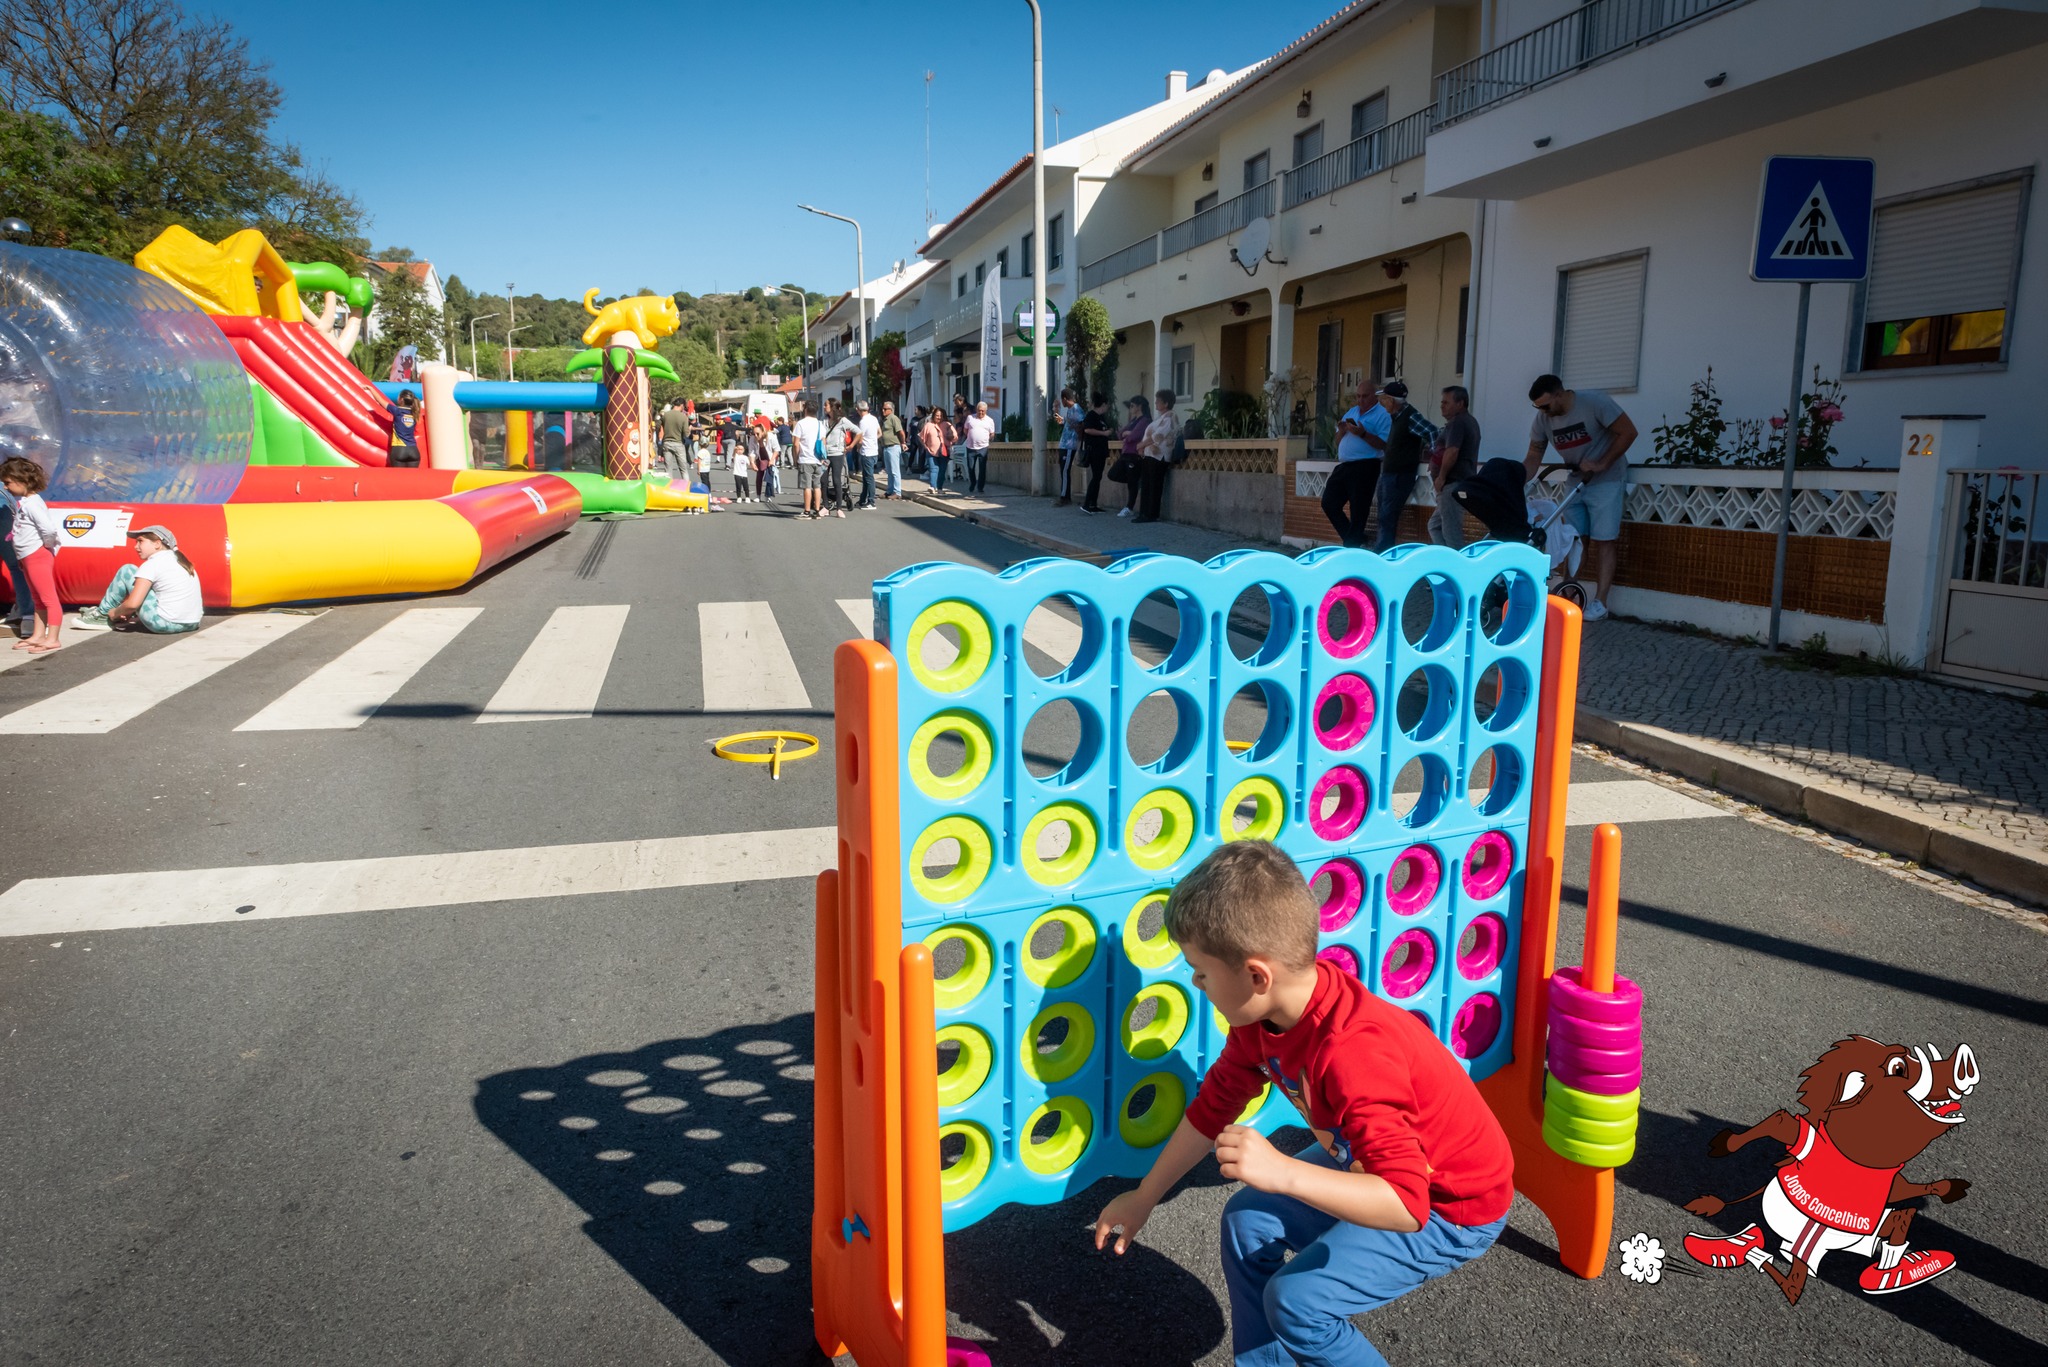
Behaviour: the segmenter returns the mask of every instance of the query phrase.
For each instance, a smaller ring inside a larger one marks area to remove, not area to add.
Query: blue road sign
[[[1777,156],[1768,159],[1764,167],[1753,246],[1751,277],[1759,281],[1796,282],[1860,281],[1868,274],[1874,187],[1874,162],[1863,158]]]

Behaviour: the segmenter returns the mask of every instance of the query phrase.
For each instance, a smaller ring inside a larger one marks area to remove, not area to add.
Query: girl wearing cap
[[[174,533],[159,524],[128,532],[142,563],[120,567],[99,605],[76,614],[74,629],[89,631],[107,630],[133,621],[152,634],[177,634],[194,630],[201,624],[203,606],[200,582],[190,562],[178,548]]]
[[[62,606],[55,583],[55,555],[59,542],[59,524],[41,496],[49,481],[41,465],[21,456],[0,461],[0,483],[16,502],[11,537],[19,574],[29,584],[34,620],[34,632],[16,644],[15,649],[43,654],[60,648],[59,635],[63,622]]]

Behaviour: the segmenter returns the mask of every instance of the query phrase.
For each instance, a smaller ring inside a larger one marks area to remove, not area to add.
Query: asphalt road
[[[765,1367],[814,1361],[808,1310],[810,887],[789,878],[340,914],[0,937],[0,1362],[124,1364],[633,1362]],[[1661,1283],[1582,1282],[1557,1268],[1544,1219],[1524,1203],[1489,1256],[1362,1322],[1397,1364],[1792,1361],[2010,1364],[2048,1360],[2048,1233],[2028,1215],[2048,1194],[2039,1125],[2048,1111],[2048,936],[1737,816],[1683,820],[1625,821],[1623,970],[1644,986],[1649,1067],[1639,1157],[1619,1174],[1616,1236],[1646,1230],[1673,1255]],[[831,648],[854,631],[838,604],[905,563],[947,557],[998,568],[1029,553],[1014,543],[929,511],[908,507],[810,525],[751,511],[580,527],[440,605],[486,609],[357,730],[237,733],[235,726],[415,603],[341,606],[107,735],[9,735],[0,745],[0,896],[18,880],[749,832],[763,852],[833,820],[826,762],[793,764],[781,782],[710,757],[705,738],[761,725],[827,730]],[[1836,1254],[1797,1308],[1748,1270],[1681,1276],[1685,1199],[1758,1186],[1770,1145],[1710,1161],[1707,1137],[1792,1103],[1797,1074],[1831,1041],[1852,1033],[1976,1050],[1984,1076],[1961,1127],[1907,1169],[1912,1178],[1968,1177],[1968,1199],[1921,1214],[1915,1244],[1955,1252],[1960,1267],[1938,1282],[1878,1300],[1856,1291],[1860,1259]],[[1094,1253],[1082,1236],[1109,1183],[1053,1207],[1010,1208],[948,1239],[949,1298],[960,1332],[988,1339],[997,1364],[1227,1363],[1215,1221],[1229,1190],[1208,1164],[1156,1214],[1139,1248],[1119,1262]],[[564,604],[631,604],[594,717],[556,723],[479,727],[473,720],[552,610]],[[813,706],[705,716],[699,601],[769,602]],[[119,636],[0,674],[0,715],[62,692],[163,643]],[[1574,779],[1586,786],[1637,778],[1581,758]],[[1567,867],[1583,870],[1589,841],[1578,829]]]

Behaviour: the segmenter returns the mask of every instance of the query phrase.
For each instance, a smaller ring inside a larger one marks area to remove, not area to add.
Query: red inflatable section
[[[390,448],[391,421],[380,392],[304,322],[222,314],[215,319],[251,375],[291,412],[325,438],[340,455],[364,465],[385,466]]]
[[[530,479],[469,490],[440,500],[474,525],[482,542],[477,574],[523,550],[571,528],[582,515],[581,493],[569,482],[549,475],[538,475]]]
[[[225,506],[184,504],[66,504],[61,505],[60,521],[67,521],[70,514],[96,514],[128,508],[133,514],[132,527],[160,525],[172,532],[200,579],[204,601],[209,608],[224,608],[230,604],[231,580]],[[112,547],[62,545],[56,559],[56,577],[60,597],[66,604],[97,604],[120,566],[137,564],[132,542],[124,541]]]
[[[436,469],[374,468],[351,469],[332,466],[249,466],[229,502],[238,503],[357,501],[397,501],[447,497],[453,491],[456,476],[462,472]]]

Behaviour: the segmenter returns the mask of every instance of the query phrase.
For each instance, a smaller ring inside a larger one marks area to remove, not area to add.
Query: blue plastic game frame
[[[1487,542],[1459,550],[1408,544],[1386,555],[1329,547],[1293,559],[1267,551],[1231,551],[1204,564],[1147,552],[1101,567],[1060,559],[1027,560],[996,574],[948,562],[914,565],[875,584],[875,635],[897,660],[904,939],[963,940],[965,964],[937,985],[939,1040],[962,1046],[940,1078],[941,1135],[958,1153],[942,1179],[945,1229],[964,1228],[1006,1203],[1051,1204],[1105,1176],[1141,1176],[1227,1035],[1191,983],[1186,963],[1161,932],[1143,942],[1133,932],[1142,910],[1224,839],[1246,781],[1270,784],[1253,820],[1313,881],[1330,861],[1349,861],[1363,890],[1354,915],[1325,912],[1323,944],[1379,994],[1416,1013],[1478,1079],[1508,1062],[1543,634],[1544,558],[1532,548]],[[1024,625],[1038,604],[1060,597],[1081,617],[1080,647],[1059,674],[1042,678],[1025,654]],[[1081,746],[1064,769],[1041,780],[1027,769],[1021,741],[1033,715],[1063,699],[1081,716]],[[1307,817],[1317,780],[1339,764],[1359,770],[1369,795],[1356,829],[1320,834]],[[1173,694],[1181,724],[1158,762],[1139,766],[1125,741],[1131,710],[1159,689]],[[1150,850],[1126,837],[1135,808],[1161,789],[1180,794],[1194,818],[1186,840]],[[1341,674],[1363,681],[1373,700],[1371,720],[1333,749],[1316,723],[1318,700]],[[1132,619],[1151,595],[1164,594],[1179,618],[1178,640],[1166,661],[1148,670],[1129,649]],[[1233,753],[1220,724],[1229,700],[1248,685],[1265,694],[1269,724],[1247,751]],[[1271,630],[1243,659],[1228,627],[1233,604],[1249,589],[1264,590]],[[941,780],[917,762],[936,732],[980,729],[961,771]],[[925,838],[932,830],[963,836],[964,871],[933,882],[922,874]],[[1367,593],[1375,618],[1368,636],[1354,614],[1333,641],[1322,619],[1331,594]],[[1080,817],[1065,860],[1036,861],[1034,821]],[[961,643],[950,667],[917,667],[925,633],[951,623]],[[1068,924],[1064,954],[1047,964],[1029,953],[1035,926],[1050,917]],[[1268,1094],[1255,1103],[1247,1121],[1267,1131],[1300,1121],[1290,1105]],[[1413,760],[1424,768],[1423,793],[1397,815],[1394,778]],[[1413,958],[1390,974],[1390,951],[1427,935],[1432,958],[1424,977]],[[1426,630],[1403,630],[1403,606],[1419,584],[1431,607]],[[1420,716],[1405,730],[1396,717],[1403,686],[1419,673]],[[1064,1016],[1067,1038],[1048,1055],[1038,1051],[1040,1022]],[[1143,994],[1160,1004],[1147,1028],[1127,1033],[1128,1013]],[[1490,751],[1493,778],[1476,807],[1469,780]],[[1474,704],[1483,677],[1497,667],[1483,720]],[[1153,1108],[1131,1121],[1127,1112],[1148,1086]],[[1476,844],[1487,858],[1475,881],[1465,875]]]

